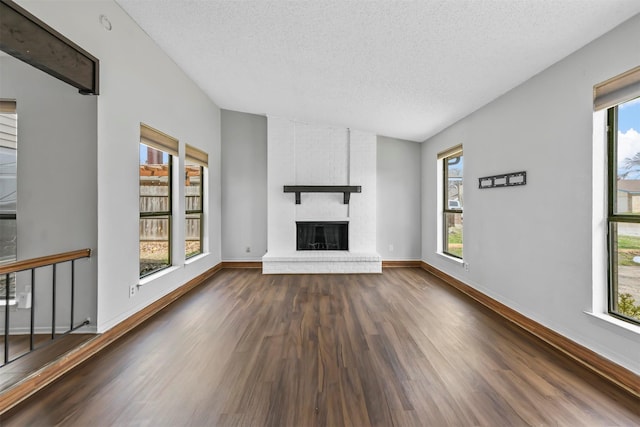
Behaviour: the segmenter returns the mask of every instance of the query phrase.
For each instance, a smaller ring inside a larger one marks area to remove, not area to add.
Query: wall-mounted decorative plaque
[[[479,178],[479,189],[502,187],[525,185],[526,183],[526,171],[520,171],[522,172],[517,172],[497,175]]]

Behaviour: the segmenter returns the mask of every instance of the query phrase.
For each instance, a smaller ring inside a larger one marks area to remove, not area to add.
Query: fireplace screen
[[[348,250],[348,222],[296,222],[297,230],[297,250]]]

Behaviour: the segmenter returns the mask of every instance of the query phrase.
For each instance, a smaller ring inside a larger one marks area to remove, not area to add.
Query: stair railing
[[[37,268],[52,266],[52,314],[51,337],[48,343],[90,323],[87,318],[76,326],[74,316],[75,290],[75,262],[80,259],[91,257],[91,249],[78,250],[8,263],[0,266],[0,277],[4,276],[5,282],[4,291],[5,295],[0,295],[0,298],[5,298],[4,327],[4,361],[3,366],[18,359],[35,350],[34,340],[36,304],[36,273]],[[23,271],[31,271],[31,306],[29,334],[29,351],[22,354],[10,360],[10,311],[11,292],[10,288],[11,276]],[[56,268],[61,264],[71,262],[70,285],[71,289],[70,300],[70,312],[69,327],[65,332],[56,333]]]

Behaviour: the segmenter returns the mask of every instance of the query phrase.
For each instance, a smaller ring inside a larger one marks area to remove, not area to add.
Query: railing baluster
[[[91,257],[91,249],[79,250],[9,263],[0,265],[0,278],[4,275],[6,284],[4,293],[5,303],[5,312],[4,321],[5,325],[4,336],[4,364],[0,364],[2,366],[14,361],[36,349],[35,331],[36,315],[36,269],[47,266],[52,266],[52,273],[51,338],[50,343],[62,336],[66,335],[90,323],[89,318],[74,328],[75,298],[75,260]],[[29,333],[29,351],[17,356],[10,360],[10,347],[9,343],[10,331],[10,314],[11,276],[26,270],[31,270],[31,307]],[[57,265],[71,261],[71,298],[70,329],[59,334],[56,333],[57,269]]]
[[[73,330],[74,324],[74,281],[75,273],[74,275],[75,269],[75,260],[71,260],[71,302],[70,307],[71,305],[70,326],[70,330]]]
[[[53,273],[52,292],[52,325],[51,340],[55,339],[55,331],[56,297],[56,268],[57,264],[52,265],[53,269]]]
[[[4,364],[6,365],[9,360],[9,309],[10,287],[10,273],[5,274],[5,318],[4,345]]]
[[[35,268],[31,268],[31,302],[30,325],[30,351],[34,351],[34,335],[35,313]]]

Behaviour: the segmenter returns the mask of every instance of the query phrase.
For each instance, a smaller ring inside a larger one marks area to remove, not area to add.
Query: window
[[[640,97],[610,108],[607,113],[607,123],[609,131],[609,244],[610,275],[609,309],[612,314],[640,323],[640,135],[636,129],[640,130]]]
[[[608,160],[608,242],[609,274],[608,308],[610,314],[631,322],[640,323],[640,93],[640,67],[595,87],[595,109],[607,108]]]
[[[178,141],[171,137],[145,125],[141,124],[139,180],[139,197],[140,203],[139,240],[140,278],[170,266],[171,262],[172,230],[172,157],[177,154]]]
[[[185,166],[185,258],[189,258],[199,254],[203,253],[203,241],[204,189],[204,170],[208,163],[208,155],[192,146],[186,145]]]
[[[17,258],[17,126],[16,102],[12,100],[0,100],[0,264],[14,262]],[[6,305],[6,298],[7,294],[6,283],[7,279],[6,275],[0,275],[0,305]],[[15,274],[11,273],[9,277],[9,304],[15,303]]]
[[[438,157],[442,162],[443,180],[442,178],[443,214],[442,225],[443,241],[442,249],[445,254],[462,259],[463,255],[463,157],[462,146],[456,146],[451,149],[439,154]]]

